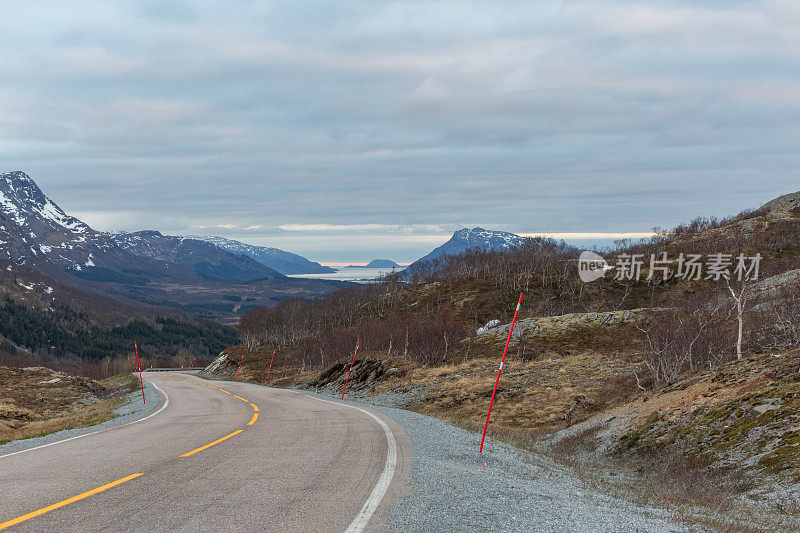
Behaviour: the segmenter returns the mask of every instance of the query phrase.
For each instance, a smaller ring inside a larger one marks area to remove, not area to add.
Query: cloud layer
[[[700,214],[727,215],[797,189],[796,171],[800,158],[800,5],[794,1],[575,2],[224,2],[220,1],[40,2],[17,3],[5,9],[0,49],[0,149],[4,170],[27,170],[61,206],[102,229],[157,229],[167,232],[208,232],[286,248],[326,261],[358,261],[381,255],[404,261],[421,256],[453,229],[477,225],[526,233],[641,233],[656,225],[667,226]]]

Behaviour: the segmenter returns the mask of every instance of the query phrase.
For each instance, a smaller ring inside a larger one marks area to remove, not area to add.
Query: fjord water
[[[290,275],[290,277],[301,278],[325,279],[342,281],[367,282],[371,281],[384,274],[392,271],[392,269],[382,268],[349,267],[339,268],[335,273],[305,274]]]

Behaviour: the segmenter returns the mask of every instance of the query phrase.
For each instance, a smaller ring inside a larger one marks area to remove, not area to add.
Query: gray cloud
[[[6,9],[0,44],[0,155],[5,170],[27,170],[57,202],[102,229],[155,229],[193,234],[203,225],[217,233],[301,252],[320,260],[355,261],[382,254],[409,261],[431,249],[435,237],[462,225],[481,225],[523,232],[641,232],[655,225],[668,226],[699,214],[726,215],[796,189],[800,130],[800,9],[796,2],[612,2],[393,2],[305,3],[233,2],[19,3]],[[285,232],[279,227],[323,225],[374,229]],[[400,232],[375,228],[404,227]]]

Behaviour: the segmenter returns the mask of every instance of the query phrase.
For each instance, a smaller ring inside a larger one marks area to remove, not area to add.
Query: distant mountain
[[[66,213],[42,192],[32,178],[22,172],[0,173],[0,293],[40,309],[65,305],[88,314],[97,324],[124,324],[133,317],[182,316],[186,313],[233,324],[242,313],[257,306],[272,306],[283,300],[299,296],[319,297],[347,285],[343,282],[287,278],[260,263],[217,248],[204,242],[164,236],[152,231],[124,238],[97,231]]]
[[[487,230],[477,227],[472,229],[462,229],[455,232],[450,240],[438,247],[428,254],[414,262],[411,267],[445,255],[458,255],[470,249],[491,250],[506,250],[523,244],[526,238],[507,232]]]
[[[274,248],[252,245],[238,241],[216,236],[189,236],[193,239],[197,239],[211,243],[218,247],[233,253],[246,256],[282,274],[307,274],[332,273],[337,270],[309,260],[299,255]]]
[[[403,268],[398,264],[391,260],[383,259],[374,259],[367,264],[364,268]]]
[[[123,249],[106,233],[96,231],[77,219],[64,213],[62,209],[44,194],[35,182],[23,172],[0,173],[0,259],[5,259],[17,265],[27,265],[40,270],[64,272],[89,281],[113,282],[144,286],[149,280],[193,282],[202,280],[198,273],[171,263],[134,256]]]
[[[121,233],[112,235],[113,240],[123,248],[135,255],[169,262],[184,266],[205,275],[231,281],[247,281],[257,279],[267,279],[284,277],[280,273],[249,257],[233,253],[206,241],[191,238],[163,235],[157,231],[147,230],[130,233]]]
[[[22,172],[7,172],[0,175],[0,257],[19,265],[32,264],[41,264],[51,261],[64,268],[70,268],[78,270],[92,262],[92,252],[108,244],[107,239],[78,220],[65,214],[56,204],[46,197],[31,178]]]

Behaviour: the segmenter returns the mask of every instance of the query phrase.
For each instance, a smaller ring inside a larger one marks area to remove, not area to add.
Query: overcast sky
[[[478,226],[524,233],[646,232],[653,226],[670,226],[698,215],[728,215],[800,188],[800,2],[677,1],[385,2],[144,1],[3,2],[0,28],[0,170],[25,170],[63,208],[101,230],[157,229],[167,233],[211,233],[287,249],[321,261],[414,260],[439,244],[456,228]]]

